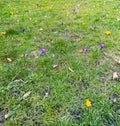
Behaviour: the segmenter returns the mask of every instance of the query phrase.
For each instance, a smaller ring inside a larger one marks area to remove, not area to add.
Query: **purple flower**
[[[105,17],[106,15],[107,14],[102,14],[102,17]]]
[[[88,47],[84,47],[83,50],[83,52],[86,52],[88,49]]]
[[[76,14],[76,9],[73,9],[73,14]]]
[[[25,31],[25,29],[22,29],[21,32],[24,33]]]
[[[46,52],[46,48],[42,48],[39,53],[38,56],[39,56]]]
[[[51,31],[54,32],[55,31],[53,27]]]
[[[95,25],[92,27],[95,29],[98,27]]]
[[[64,25],[64,22],[61,22],[61,25]]]
[[[46,52],[46,48],[42,48],[41,51],[41,53],[45,53]]]
[[[25,57],[28,56],[28,52],[27,50],[24,54]]]
[[[37,8],[39,5],[40,4],[36,4]]]
[[[100,49],[103,49],[105,47],[104,43],[100,43]]]

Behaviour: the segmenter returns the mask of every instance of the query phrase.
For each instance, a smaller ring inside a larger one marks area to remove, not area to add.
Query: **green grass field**
[[[1,0],[0,3],[0,126],[120,126],[120,0],[30,0]],[[46,48],[46,52],[39,56],[38,55],[41,51],[42,48]]]

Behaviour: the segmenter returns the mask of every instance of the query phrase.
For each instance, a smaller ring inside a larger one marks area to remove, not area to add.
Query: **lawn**
[[[0,3],[0,126],[120,126],[120,1],[118,0],[42,0],[2,0]]]

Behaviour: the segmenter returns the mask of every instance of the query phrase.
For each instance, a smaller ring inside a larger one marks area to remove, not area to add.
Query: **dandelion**
[[[84,21],[83,23],[82,21],[82,25],[85,25]]]
[[[19,55],[21,58],[25,56],[22,54]]]
[[[10,15],[14,15],[14,12],[12,11],[10,11]]]
[[[92,105],[91,101],[88,99],[86,101],[86,107],[91,107]]]
[[[112,33],[110,31],[106,31],[105,33],[106,35],[110,35]]]
[[[1,35],[6,35],[6,32],[1,32]]]
[[[106,46],[105,45],[104,43],[100,43],[100,49],[102,49]]]
[[[11,8],[11,6],[12,5],[8,4],[8,7]]]
[[[86,14],[85,12],[84,16],[88,16],[87,12]]]
[[[25,4],[23,7],[24,8],[26,8]]]

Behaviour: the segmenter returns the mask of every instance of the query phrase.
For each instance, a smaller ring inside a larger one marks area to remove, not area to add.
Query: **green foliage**
[[[105,53],[111,55],[119,56],[120,52],[119,43],[120,39],[119,37],[120,33],[119,0],[114,1],[96,0],[89,0],[85,1],[77,0],[36,0],[32,1],[28,0],[10,0],[12,1],[2,0],[0,3],[0,75],[0,124],[8,126],[18,126],[22,125],[37,126],[109,126],[119,126],[120,122],[119,116],[120,114],[120,75],[118,80],[112,80],[112,74],[115,70],[119,72],[120,67],[118,63],[116,63],[114,56],[112,57],[106,56]],[[37,58],[37,55],[42,47],[46,48],[46,52]],[[86,105],[86,99],[90,100],[92,105],[88,108]],[[100,43],[105,43],[105,48],[101,49],[100,47]],[[84,46],[88,48],[88,51],[83,51]],[[110,31],[110,35],[106,35],[106,31]],[[28,52],[28,56],[24,56],[26,52]],[[28,96],[22,97],[28,93]]]

